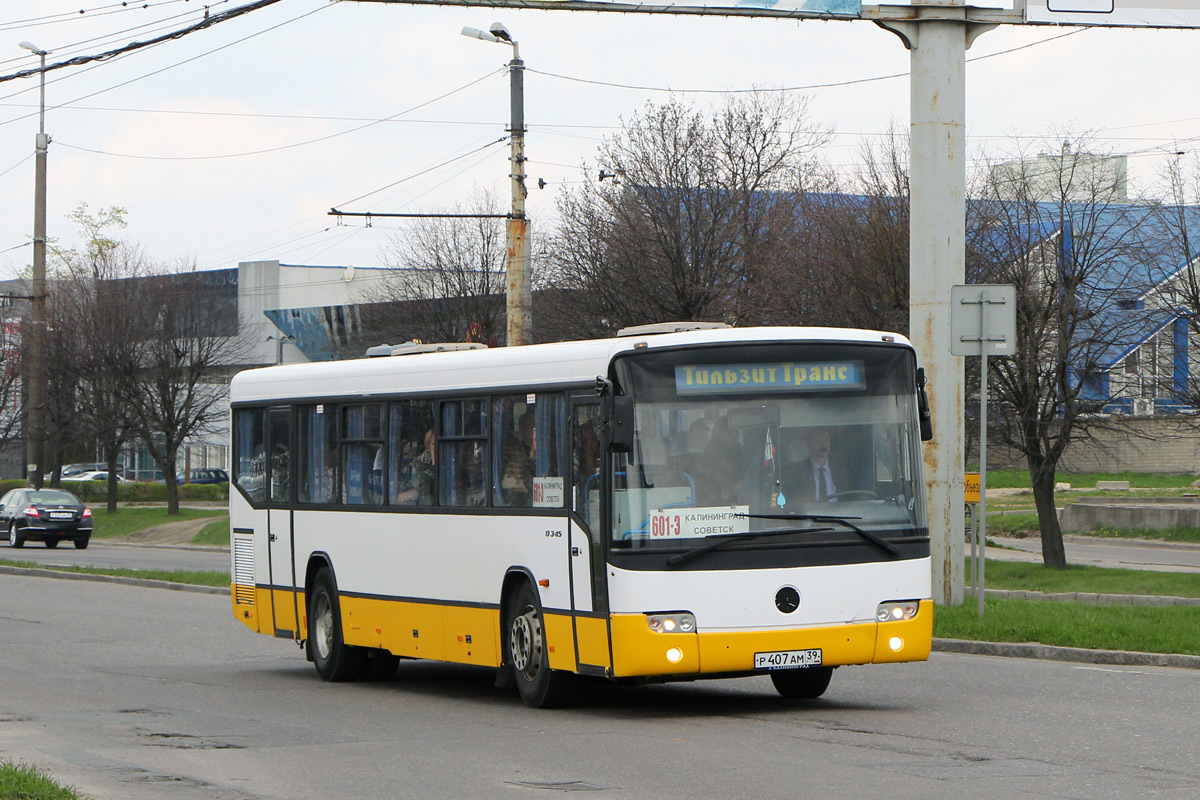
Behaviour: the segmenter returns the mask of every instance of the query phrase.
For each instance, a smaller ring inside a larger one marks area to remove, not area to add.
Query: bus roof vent
[[[694,321],[687,322],[676,322],[658,323],[634,326],[623,328],[618,331],[617,337],[626,337],[713,329],[730,328],[728,324],[720,322]]]
[[[383,344],[367,348],[366,357],[378,357],[408,355],[413,354],[466,350],[487,349],[487,345],[480,343],[459,342],[441,343],[423,343],[415,341],[410,341],[396,345]]]

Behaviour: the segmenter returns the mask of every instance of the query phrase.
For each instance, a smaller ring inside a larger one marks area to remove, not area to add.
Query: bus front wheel
[[[308,617],[309,627],[307,645],[309,658],[313,661],[319,675],[324,681],[339,682],[353,681],[358,678],[362,667],[363,651],[359,648],[346,645],[343,638],[337,588],[329,569],[321,569],[315,577],[308,603]]]
[[[769,673],[776,690],[782,697],[790,699],[814,699],[820,697],[826,690],[830,682],[833,671],[833,667],[807,667],[809,668],[775,670]]]
[[[574,674],[550,669],[541,607],[538,597],[528,583],[524,583],[509,602],[505,631],[505,654],[511,666],[512,673],[523,700],[528,706],[536,708],[549,708],[562,705],[568,700],[572,688]]]

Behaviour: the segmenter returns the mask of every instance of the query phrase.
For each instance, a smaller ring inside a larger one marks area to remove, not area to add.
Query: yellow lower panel
[[[877,624],[877,642],[874,663],[918,661],[927,660],[931,651],[934,607],[932,600],[922,600],[917,614],[912,620]],[[893,647],[893,639],[898,639],[897,646]]]
[[[268,590],[258,587],[239,586],[231,583],[231,598],[232,610],[234,617],[255,632],[273,634],[273,630],[261,630],[260,625],[260,611],[264,603],[270,603],[270,595]],[[250,602],[238,602],[240,593],[244,599],[247,594],[251,596]],[[265,606],[268,610],[267,615],[267,626],[271,625],[269,606]]]
[[[491,666],[499,666],[499,645],[494,635],[499,610],[447,606],[442,608],[445,646],[445,659],[452,662]]]
[[[932,635],[932,604],[925,600],[914,620],[882,624],[870,622],[809,628],[680,634],[655,633],[648,628],[645,615],[613,615],[612,622],[613,676],[621,677],[739,672],[753,670],[754,653],[820,648],[825,666],[924,660],[928,658]],[[904,645],[898,650],[890,649],[888,642],[898,637]],[[671,662],[667,652],[673,648],[678,651],[678,661]]]
[[[271,600],[274,604],[274,627],[280,630],[297,631],[297,612],[304,607],[305,600],[302,592],[294,595],[291,590],[281,589],[276,589],[269,592]],[[263,622],[268,627],[272,624],[272,620],[268,619]],[[263,612],[268,613],[269,606],[263,606]],[[274,628],[269,631],[263,631],[274,633]]]
[[[438,660],[446,659],[442,606],[436,605],[343,596],[339,598],[341,608],[344,640],[349,645],[383,648],[397,655]]]
[[[609,652],[608,627],[606,619],[591,617],[577,617],[576,622],[576,632],[578,644],[578,659],[580,664],[606,668],[610,667]]]
[[[612,670],[614,677],[625,677],[682,674],[696,674],[700,672],[700,653],[697,634],[672,633],[668,634],[655,633],[648,628],[646,615],[641,614],[628,615],[612,615],[611,620],[613,661]],[[678,660],[672,662],[668,655],[675,655],[673,651],[678,652]]]
[[[576,665],[572,620],[571,616],[545,613],[543,617],[549,665],[553,669],[575,671]]]

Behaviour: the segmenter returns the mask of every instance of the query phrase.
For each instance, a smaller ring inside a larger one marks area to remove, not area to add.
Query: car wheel
[[[78,539],[74,540],[74,545],[76,549],[87,549],[88,545],[89,545],[90,537],[84,537],[86,538]]]
[[[308,619],[309,627],[307,643],[308,654],[322,680],[333,682],[344,682],[358,680],[365,652],[360,648],[346,645],[343,638],[339,604],[335,582],[329,569],[321,569],[315,577],[308,605]]]
[[[50,538],[45,540],[45,544],[46,548],[53,549],[57,547],[59,543],[59,539]]]
[[[775,670],[769,673],[776,690],[783,697],[791,699],[814,699],[820,697],[826,690],[830,682],[833,671],[833,667],[810,667],[806,668]]]
[[[574,674],[549,668],[543,621],[543,615],[538,598],[528,583],[523,583],[508,605],[507,623],[505,627],[504,655],[511,665],[512,673],[523,700],[528,706],[536,708],[550,708],[562,705],[569,699],[573,686]]]
[[[10,547],[16,548],[20,548],[24,546],[24,538],[19,533],[15,521],[10,523],[9,528],[9,541]]]

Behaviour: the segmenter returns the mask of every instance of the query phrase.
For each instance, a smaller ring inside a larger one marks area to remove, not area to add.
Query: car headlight
[[[919,601],[887,601],[877,606],[876,617],[878,622],[902,621],[914,618],[919,610]]]
[[[696,631],[696,621],[693,614],[682,612],[671,612],[673,613],[651,614],[647,615],[647,622],[650,629],[657,633],[691,633]]]

